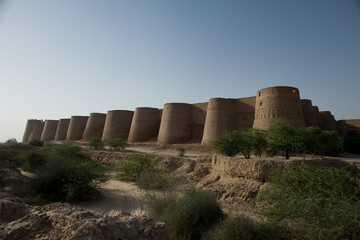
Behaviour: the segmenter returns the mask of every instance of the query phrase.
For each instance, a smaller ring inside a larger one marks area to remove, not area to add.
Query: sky
[[[337,120],[360,118],[360,0],[225,0],[103,0],[0,0],[0,143],[14,137],[20,142],[28,119],[52,119],[69,118],[73,115],[88,115],[92,112],[104,112],[117,109],[133,110],[137,107],[151,107],[162,108],[165,103],[174,102],[196,103],[205,102],[214,97],[235,98],[254,96],[259,89],[274,86],[293,86],[299,89],[301,98],[309,99],[323,111],[330,110]]]

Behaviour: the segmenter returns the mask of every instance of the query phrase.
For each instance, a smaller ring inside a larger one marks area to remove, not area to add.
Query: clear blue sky
[[[134,110],[137,106],[161,107],[168,102],[204,102],[213,97],[243,97],[254,96],[259,89],[277,85],[287,85],[299,88],[302,98],[309,98],[322,110],[330,110],[337,119],[360,118],[360,2],[353,0],[253,0],[244,1],[180,0],[176,1],[160,0],[120,0],[116,1],[84,0],[0,0],[0,142],[15,136],[20,142],[27,119],[56,119],[116,109]]]

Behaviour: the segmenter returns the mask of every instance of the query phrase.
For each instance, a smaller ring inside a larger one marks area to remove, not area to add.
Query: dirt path
[[[88,209],[103,213],[115,213],[120,211],[124,211],[130,213],[134,215],[141,215],[145,213],[144,209],[144,205],[142,201],[142,197],[144,193],[133,183],[125,182],[117,180],[109,180],[101,186],[100,191],[103,196],[101,200],[95,200],[87,201],[76,204],[78,206]]]

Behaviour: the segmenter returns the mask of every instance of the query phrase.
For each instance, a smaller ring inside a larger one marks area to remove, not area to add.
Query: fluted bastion
[[[312,105],[312,101],[308,99],[301,99],[301,101],[303,112],[305,123],[306,127],[313,126],[317,127],[318,125],[317,121],[317,117],[314,109]]]
[[[237,125],[236,129],[241,131],[245,131],[252,127],[253,126],[255,110],[256,97],[255,96],[253,97],[241,98],[237,99],[237,107],[236,111],[237,113],[237,117],[236,122],[237,120]]]
[[[324,126],[320,113],[318,106],[313,106],[313,109],[316,117],[317,125],[321,130],[324,130]]]
[[[305,127],[305,122],[300,99],[299,90],[293,87],[277,86],[279,87],[275,87],[265,88],[258,91],[256,97],[255,113],[255,117],[253,127],[258,129],[267,130],[271,124],[274,119],[283,118],[287,120],[294,127]]]
[[[110,140],[114,138],[120,138],[127,141],[129,133],[132,120],[134,112],[133,111],[123,110],[113,110],[107,112],[104,129],[103,133],[102,138],[104,141]]]
[[[28,142],[31,134],[33,132],[35,125],[41,123],[41,120],[34,119],[31,119],[27,120],[27,122],[23,137],[22,142]]]
[[[87,116],[72,116],[70,121],[68,130],[66,138],[66,142],[67,141],[81,140],[83,136],[84,131],[89,117]]]
[[[166,103],[163,109],[159,132],[158,138],[158,142],[162,144],[183,143],[189,141],[192,137],[192,105],[184,103]]]
[[[69,127],[70,119],[68,118],[66,119],[60,119],[58,124],[55,136],[55,141],[64,141],[66,140],[67,132]]]
[[[205,121],[206,121],[206,116],[208,105],[207,101],[204,103],[200,103],[192,104],[192,133],[191,142],[194,143],[201,143],[203,137]]]
[[[220,136],[226,132],[230,132],[236,129],[237,125],[236,116],[237,103],[236,99],[214,98],[209,100],[205,123],[203,136],[202,143],[209,143],[216,140]]]
[[[39,122],[36,122],[32,132],[31,133],[29,137],[29,141],[36,140],[40,141],[41,140],[41,136],[44,128],[44,123],[41,119]]]
[[[160,124],[160,120],[161,116],[160,114],[160,110],[156,108],[143,107],[139,107],[135,109],[135,110],[131,124],[128,140],[130,142],[142,142],[151,140],[158,135]]]
[[[329,130],[338,132],[337,131],[337,125],[336,121],[334,117],[331,113],[330,111],[320,111],[320,115],[323,123],[324,125],[324,130]]]
[[[59,120],[45,120],[44,128],[42,132],[41,139],[43,141],[53,141],[55,138],[55,136]]]
[[[87,121],[83,136],[83,141],[88,141],[92,138],[95,137],[101,138],[103,133],[106,118],[106,114],[102,113],[91,113]]]

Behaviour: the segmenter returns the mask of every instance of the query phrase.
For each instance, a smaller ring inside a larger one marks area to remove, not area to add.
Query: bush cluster
[[[276,231],[265,223],[257,221],[243,215],[234,217],[230,217],[223,221],[219,224],[213,229],[208,232],[202,239],[205,240],[216,240],[220,239],[227,240],[237,239],[246,240],[276,240],[280,239]]]
[[[271,188],[258,197],[258,201],[265,201],[271,206],[263,213],[274,223],[280,223],[285,226],[284,236],[293,239],[360,239],[360,174],[351,172],[345,168],[338,169],[334,168],[314,168],[304,164],[296,166],[287,166],[286,169],[273,175],[271,182]]]
[[[113,139],[106,141],[105,144],[111,148],[112,149],[119,151],[123,151],[126,149],[124,148],[128,146],[128,143],[120,138],[113,138]],[[105,148],[104,147],[104,142],[103,142],[101,138],[95,137],[93,139],[92,137],[87,145],[87,146],[89,149],[93,149],[97,150]]]
[[[25,169],[33,172],[36,176],[30,179],[21,186],[14,187],[14,193],[26,199],[40,198],[44,200],[74,202],[91,198],[98,197],[98,193],[95,189],[99,183],[106,181],[105,170],[100,164],[81,152],[81,148],[76,146],[68,145],[62,145],[45,152],[30,153],[27,157],[24,166]]]
[[[228,133],[220,137],[215,141],[213,143],[214,148],[219,152],[229,156],[234,156],[242,152],[245,158],[250,158],[252,152],[261,157],[262,153],[267,149],[270,155],[274,155],[281,152],[288,160],[293,153],[305,153],[328,155],[335,155],[343,148],[340,139],[334,131],[321,131],[318,127],[296,128],[292,127],[285,119],[276,119],[271,125],[267,132],[256,129],[250,129],[245,132],[235,131]]]
[[[118,178],[122,179],[123,180],[135,181],[140,178],[141,174],[146,171],[148,171],[154,169],[154,165],[156,160],[156,155],[152,154],[135,154],[130,156],[120,163],[118,169],[120,173],[119,172]]]
[[[214,226],[224,218],[224,214],[216,200],[216,196],[209,192],[201,190],[190,189],[185,192],[183,196],[178,197],[158,198],[154,201],[148,202],[148,206],[150,209],[150,214],[154,219],[165,222],[171,233],[171,239],[200,239],[202,235]]]
[[[43,141],[34,139],[33,141],[32,139],[29,143],[29,145],[42,147],[43,145],[44,147],[44,142]]]
[[[112,139],[107,141],[106,144],[112,149],[119,151],[123,151],[126,149],[124,148],[128,146],[128,143],[122,139],[120,138],[114,138]]]

